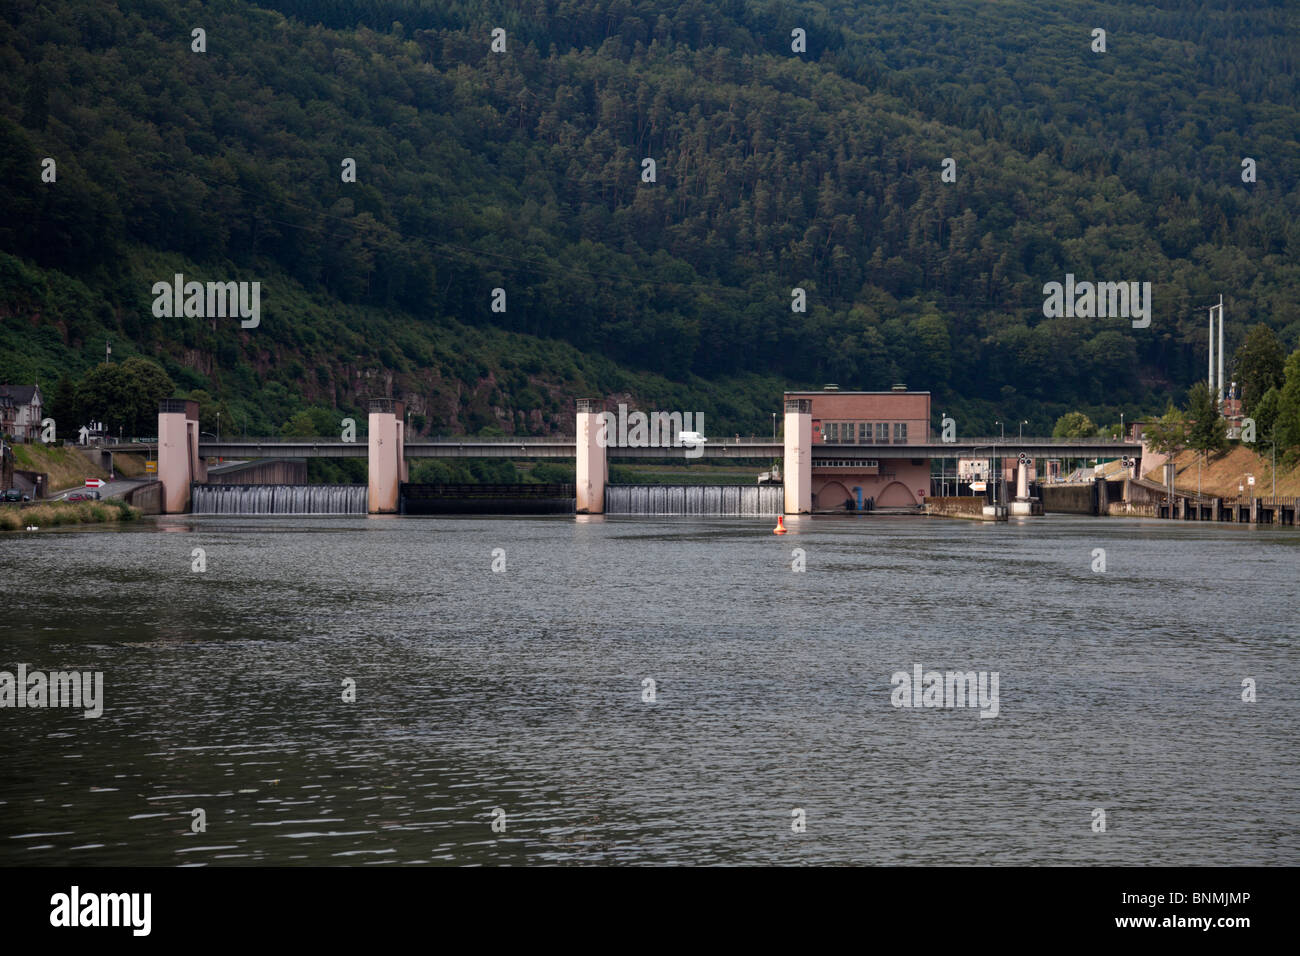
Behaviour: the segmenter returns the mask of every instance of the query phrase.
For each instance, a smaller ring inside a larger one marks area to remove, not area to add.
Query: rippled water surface
[[[99,720],[66,710],[0,709],[0,864],[1001,863],[1300,864],[1299,533],[1274,529],[1053,516],[999,526],[916,518],[796,519],[783,539],[762,519],[163,518],[133,526],[0,535],[0,577],[5,583],[0,668],[102,670],[106,704]],[[893,707],[890,675],[913,666],[999,672],[1001,713]],[[1257,681],[1258,703],[1242,703],[1242,680]],[[193,548],[206,549],[207,572],[191,571]],[[807,572],[791,572],[792,549],[806,551]],[[1107,832],[1091,831],[1093,809],[1106,809]],[[791,832],[792,809],[805,810],[807,832]],[[191,832],[193,809],[206,811],[206,833]],[[494,548],[504,548],[505,573],[491,572]],[[492,832],[494,808],[505,811],[506,832]],[[656,702],[643,702],[643,679],[654,679]],[[356,681],[356,703],[341,700],[347,678]],[[1096,549],[1105,549],[1106,572],[1092,571]]]

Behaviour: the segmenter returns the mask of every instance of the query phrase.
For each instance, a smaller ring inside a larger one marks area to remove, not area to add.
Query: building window
[[[858,442],[864,444],[869,444],[872,440],[872,422],[859,423],[858,430]]]
[[[839,442],[838,436],[839,430],[838,423],[834,422],[830,422],[825,424],[826,436],[826,441],[833,443]]]
[[[876,444],[889,444],[889,424],[884,422],[876,423]]]
[[[907,423],[894,423],[894,444],[903,444],[907,443]]]

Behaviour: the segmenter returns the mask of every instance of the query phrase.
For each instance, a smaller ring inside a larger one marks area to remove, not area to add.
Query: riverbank
[[[1300,496],[1300,466],[1288,469],[1279,461],[1274,485],[1271,455],[1259,455],[1252,449],[1243,445],[1236,445],[1223,454],[1202,459],[1200,453],[1193,451],[1183,451],[1174,459],[1176,466],[1176,486],[1180,491],[1195,492],[1214,497],[1231,497],[1252,493],[1248,477],[1255,477],[1254,495],[1289,497]],[[1154,469],[1146,476],[1161,484],[1164,479],[1162,469]]]
[[[0,531],[19,531],[33,526],[40,529],[65,525],[136,521],[141,515],[142,511],[118,499],[110,499],[103,501],[68,502],[40,502],[22,506],[10,505],[0,508]]]
[[[108,473],[79,447],[74,446],[15,443],[10,446],[13,452],[15,469],[47,474],[49,491],[82,485],[86,478],[109,479]]]

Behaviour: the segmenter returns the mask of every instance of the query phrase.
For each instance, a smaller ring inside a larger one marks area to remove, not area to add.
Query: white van
[[[684,446],[691,447],[706,443],[708,439],[704,436],[697,432],[691,431],[684,431],[679,433],[679,439]]]

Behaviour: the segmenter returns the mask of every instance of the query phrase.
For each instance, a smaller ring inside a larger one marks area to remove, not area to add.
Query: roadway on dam
[[[951,443],[869,444],[816,443],[812,448],[812,459],[875,458],[904,458],[1015,457],[1024,452],[1034,458],[1115,458],[1142,455],[1141,443],[1106,439],[1004,438],[993,436],[967,439]],[[404,447],[405,458],[499,458],[522,459],[575,458],[577,442],[570,436],[555,437],[449,438],[407,442]],[[201,441],[198,450],[202,457],[237,458],[367,458],[370,451],[367,441],[345,442],[335,438],[275,438],[257,437]],[[784,443],[763,439],[711,439],[697,455],[692,448],[689,459],[767,459],[784,457]],[[674,459],[688,457],[685,447],[631,447],[609,446],[605,450],[609,458],[652,459]],[[103,446],[108,451],[140,453],[157,450],[154,443],[128,443]]]

